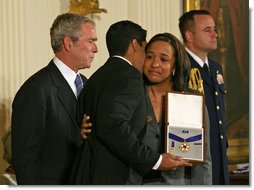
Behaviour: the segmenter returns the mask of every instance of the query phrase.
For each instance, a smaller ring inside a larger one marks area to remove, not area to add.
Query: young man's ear
[[[131,45],[134,51],[138,51],[138,47],[139,45],[136,39],[133,39],[131,43]]]

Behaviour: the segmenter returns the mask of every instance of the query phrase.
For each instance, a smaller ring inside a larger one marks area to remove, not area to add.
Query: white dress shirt
[[[75,72],[66,65],[59,59],[56,56],[55,58],[54,56],[53,61],[57,67],[59,69],[61,73],[68,83],[76,97],[77,97],[77,91],[76,86],[74,82],[76,78],[77,73],[78,74],[80,74]]]
[[[206,57],[204,62],[195,54],[188,49],[189,48],[185,47],[186,51],[190,54],[197,63],[203,68],[205,62],[207,65],[209,69],[209,67],[208,58]]]

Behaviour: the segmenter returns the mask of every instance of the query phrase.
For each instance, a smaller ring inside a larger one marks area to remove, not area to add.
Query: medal
[[[202,139],[202,134],[197,135],[189,137],[190,138],[185,139],[176,135],[172,133],[168,133],[168,138],[169,138],[178,142],[181,142],[179,148],[183,153],[189,152],[191,148],[190,144],[187,142],[194,142]]]
[[[184,143],[181,143],[179,147],[182,152],[188,152],[190,148],[190,145],[186,142],[182,142]]]

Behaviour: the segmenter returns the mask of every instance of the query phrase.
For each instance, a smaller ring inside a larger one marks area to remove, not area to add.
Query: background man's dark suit
[[[18,171],[17,180],[18,184],[64,184],[68,182],[69,172],[72,161],[77,149],[81,143],[79,128],[76,121],[76,106],[77,100],[69,85],[52,60],[49,65],[39,71],[24,83],[18,92],[13,103],[12,128],[12,143],[13,163],[16,171]],[[86,79],[82,76],[85,83]]]
[[[218,184],[219,180],[226,184],[229,183],[227,166],[228,162],[227,155],[227,147],[226,128],[225,113],[224,100],[224,96],[226,92],[224,87],[224,83],[219,84],[217,78],[218,76],[223,75],[221,65],[209,59],[209,68],[211,73],[211,77],[207,74],[201,66],[194,60],[190,54],[188,54],[189,58],[191,62],[191,68],[198,68],[201,74],[203,80],[203,84],[205,93],[206,105],[208,110],[210,121],[210,143],[212,160],[213,178],[213,182],[217,182],[214,184]]]
[[[98,70],[89,79],[79,97],[79,117],[81,122],[84,113],[90,116],[93,127],[92,136],[87,139],[86,144],[83,145],[79,154],[81,154],[80,159],[76,160],[73,174],[77,175],[71,180],[72,184],[125,184],[139,184],[143,181],[141,175],[148,173],[159,159],[159,153],[153,152],[141,143],[146,131],[147,108],[142,75],[138,70],[125,61],[116,57],[112,57]]]

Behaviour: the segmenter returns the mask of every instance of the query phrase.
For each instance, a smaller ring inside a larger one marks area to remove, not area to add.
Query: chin
[[[82,66],[81,70],[82,69],[87,69],[91,67],[91,64],[89,64]]]
[[[152,86],[155,85],[156,85],[160,82],[154,81],[148,81],[147,84]]]

